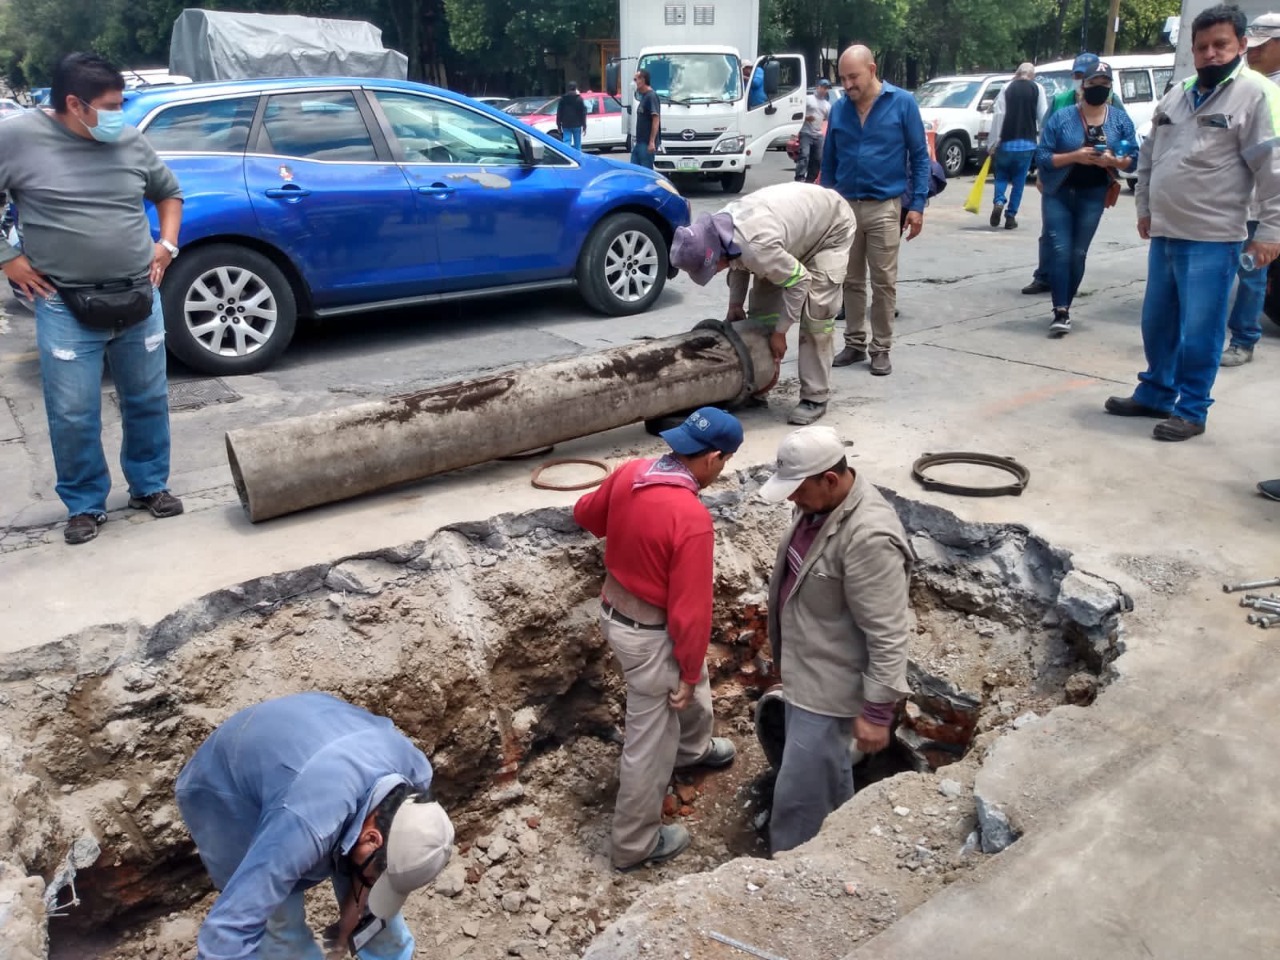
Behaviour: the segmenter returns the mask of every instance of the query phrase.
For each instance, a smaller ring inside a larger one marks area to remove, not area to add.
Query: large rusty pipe
[[[385,489],[392,486],[695,407],[732,401],[767,387],[775,371],[765,334],[746,324],[735,325],[731,333],[719,324],[668,338],[638,342],[604,351],[435,387],[417,393],[228,432],[225,444],[235,487],[251,521],[255,522]]]

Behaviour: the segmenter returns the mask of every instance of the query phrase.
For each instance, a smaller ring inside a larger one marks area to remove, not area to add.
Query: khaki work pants
[[[804,264],[810,276],[809,292],[799,323],[798,375],[800,383],[799,400],[822,404],[829,400],[832,363],[835,353],[835,319],[840,310],[843,286],[849,261],[849,250],[854,241],[853,223],[846,229],[837,228],[828,239],[828,243]],[[748,305],[748,317],[772,330],[782,313],[784,289],[758,277],[753,279]]]
[[[850,252],[843,286],[846,330],[844,339],[846,346],[876,354],[891,350],[899,253],[901,242],[900,199],[884,201],[848,201],[857,221],[857,230]],[[871,288],[870,339],[868,339],[867,298],[868,274]]]
[[[619,786],[612,828],[612,859],[615,867],[625,868],[642,862],[653,852],[658,843],[664,797],[675,766],[692,765],[710,750],[714,716],[708,676],[705,665],[689,706],[680,712],[670,708],[667,696],[679,687],[679,670],[667,631],[659,629],[638,629],[613,621],[602,611],[600,626],[621,666],[627,689],[625,740],[621,757]]]

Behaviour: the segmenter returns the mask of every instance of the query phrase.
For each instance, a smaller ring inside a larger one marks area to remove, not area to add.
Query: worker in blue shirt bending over
[[[451,857],[454,831],[448,816],[429,794],[433,770],[425,755],[388,720],[322,693],[303,693],[271,700],[241,710],[216,729],[181,771],[176,784],[177,804],[219,895],[198,936],[198,960],[325,960],[353,953],[364,960],[411,960],[415,941],[399,912],[409,893],[435,879]],[[305,919],[304,891],[330,879],[340,907],[340,920],[325,931],[325,952],[317,945]]]
[[[912,94],[878,78],[873,54],[866,46],[853,45],[842,54],[839,63],[839,78],[848,96],[832,106],[822,160],[822,181],[848,200],[858,224],[844,283],[845,346],[834,359],[833,366],[846,366],[871,357],[870,373],[882,376],[892,372],[889,354],[892,340],[899,247],[904,230],[908,241],[919,234],[923,225],[923,212],[929,191],[930,161],[923,122]],[[900,227],[901,199],[904,194],[910,194],[910,207]],[[870,332],[867,313],[867,281],[869,272],[871,289]]]

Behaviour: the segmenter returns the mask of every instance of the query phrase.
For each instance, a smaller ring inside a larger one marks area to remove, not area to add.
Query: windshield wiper
[[[692,101],[681,99],[674,98],[668,95],[659,95],[662,102],[678,105],[686,105]]]

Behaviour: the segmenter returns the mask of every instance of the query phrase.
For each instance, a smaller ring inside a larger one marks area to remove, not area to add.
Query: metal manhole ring
[[[961,452],[924,453],[912,466],[912,475],[926,489],[963,496],[988,497],[1008,495],[1020,496],[1029,484],[1030,470],[1012,458],[976,452]],[[994,486],[976,486],[957,484],[928,477],[925,471],[935,465],[966,464],[989,467],[1011,474],[1015,482]]]

